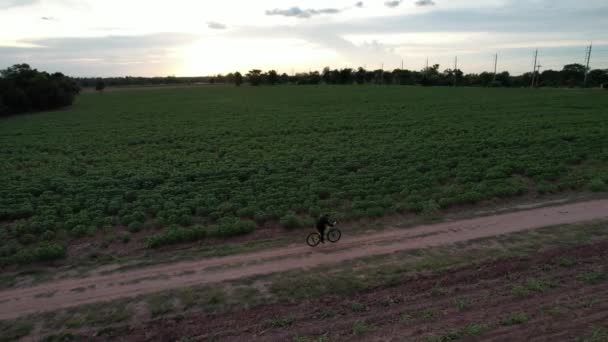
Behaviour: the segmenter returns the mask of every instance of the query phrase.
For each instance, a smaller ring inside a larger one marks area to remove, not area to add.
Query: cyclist
[[[318,220],[317,219],[316,227],[321,237],[321,242],[324,243],[325,233],[327,226],[333,227],[335,223],[331,223],[329,219],[329,215],[325,214],[322,214]]]

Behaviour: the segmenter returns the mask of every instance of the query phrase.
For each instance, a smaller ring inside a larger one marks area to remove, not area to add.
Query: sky
[[[539,49],[539,62],[543,69],[561,69],[564,64],[584,62],[586,46],[593,42],[591,68],[608,68],[608,0],[298,0],[0,0],[0,69],[19,63],[29,63],[32,67],[51,72],[58,71],[74,76],[200,76],[239,71],[245,74],[249,69],[275,70],[288,73],[321,70],[324,66],[391,70],[402,66],[412,70],[422,70],[428,57],[429,64],[440,64],[440,70],[453,67],[457,55],[459,69],[468,74],[493,70],[494,54],[498,53],[498,69],[517,74],[532,71],[534,50]]]

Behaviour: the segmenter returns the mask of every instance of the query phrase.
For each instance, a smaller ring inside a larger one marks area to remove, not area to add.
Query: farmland
[[[289,229],[307,226],[320,212],[329,212],[340,220],[381,217],[393,213],[425,213],[464,204],[474,204],[493,199],[576,191],[606,191],[608,178],[608,97],[600,91],[544,89],[466,89],[368,86],[305,87],[208,87],[82,94],[71,109],[6,118],[0,121],[0,239],[0,264],[7,265],[62,258],[70,241],[99,233],[118,234],[128,247],[130,234],[142,231],[154,232],[148,241],[151,247],[215,237],[228,238],[277,224]]]

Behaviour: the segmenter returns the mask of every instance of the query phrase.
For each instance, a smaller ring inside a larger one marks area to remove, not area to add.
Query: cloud
[[[362,8],[364,5],[365,4],[361,1],[357,2],[355,5],[355,7],[360,8]]]
[[[0,9],[7,9],[15,7],[21,7],[35,4],[39,2],[39,0],[0,0]]]
[[[415,5],[420,7],[429,6],[434,6],[435,4],[436,3],[432,0],[419,0],[415,2]]]
[[[225,25],[221,23],[210,21],[211,22],[207,22],[207,24],[208,28],[218,30],[223,30],[227,28],[226,25]]]
[[[400,0],[395,0],[393,1],[387,1],[383,4],[386,6],[392,8],[394,8],[400,5],[402,1]]]
[[[82,76],[159,75],[168,74],[180,61],[171,50],[197,42],[201,37],[193,34],[173,33],[159,33],[150,35],[128,36],[111,35],[100,37],[76,37],[47,39],[43,38],[19,40],[19,44],[33,47],[0,47],[0,67],[21,63],[27,63],[38,69],[46,70],[50,72],[61,71],[67,74]]]
[[[313,16],[325,14],[336,14],[341,12],[342,10],[334,8],[316,9],[307,9],[303,10],[298,7],[293,7],[286,9],[275,9],[266,11],[266,15],[271,16],[276,16],[276,15],[280,16],[302,18],[309,18]]]
[[[41,20],[50,21],[56,21],[57,19],[53,17],[50,17],[44,16],[40,18]]]

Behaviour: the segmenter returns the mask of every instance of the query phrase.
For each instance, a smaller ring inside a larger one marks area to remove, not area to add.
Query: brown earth
[[[239,279],[253,276],[333,264],[366,256],[388,254],[399,251],[430,247],[550,226],[608,218],[608,199],[550,207],[451,222],[420,226],[408,229],[391,229],[365,236],[345,237],[336,245],[327,244],[318,248],[312,249],[305,245],[295,245],[253,253],[160,265],[119,272],[107,273],[99,272],[94,276],[83,278],[74,278],[48,282],[37,286],[5,290],[0,292],[0,319],[10,319],[34,313],[51,311],[80,305],[129,297],[170,289]],[[50,297],[43,294],[55,293]]]
[[[187,336],[189,341],[211,340],[234,341],[292,341],[299,337],[311,341],[324,336],[329,341],[363,340],[376,341],[446,341],[461,338],[466,340],[479,339],[494,341],[568,341],[592,334],[595,329],[608,329],[608,240],[590,245],[573,248],[552,250],[524,258],[511,258],[450,270],[439,274],[409,278],[394,286],[374,289],[345,297],[330,296],[311,301],[266,305],[227,314],[192,314],[185,317],[160,319],[135,327],[106,332],[104,336],[86,336],[91,340],[142,341],[175,341]],[[520,321],[507,321],[511,317],[519,317]],[[522,286],[528,289],[528,293],[518,291]]]

